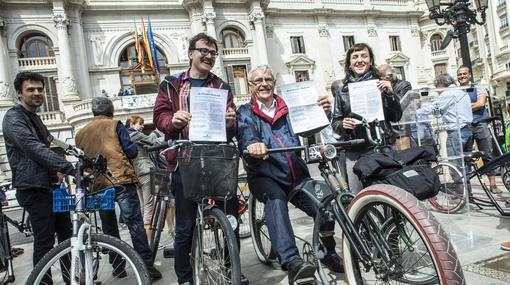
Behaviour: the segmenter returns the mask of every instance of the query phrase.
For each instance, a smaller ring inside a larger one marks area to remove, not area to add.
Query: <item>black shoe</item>
[[[118,279],[125,278],[127,275],[127,271],[126,273],[125,268],[119,268],[115,270],[112,273],[113,277],[116,278],[120,278]]]
[[[160,271],[158,270],[153,266],[147,266],[147,269],[152,280],[156,280],[162,278],[162,275]]]
[[[23,248],[19,248],[13,247],[11,249],[13,259],[14,258],[15,258],[24,253],[24,249]]]
[[[330,271],[338,273],[344,273],[343,262],[340,256],[335,252],[332,253],[328,253],[324,258],[320,260],[322,264],[326,266]]]
[[[247,277],[243,274],[241,274],[241,279],[240,277],[241,281],[240,284],[243,285],[249,285],[250,283]]]
[[[288,275],[289,283],[291,284],[298,280],[305,279],[313,278],[314,280],[315,269],[314,265],[312,263],[305,261],[299,257],[293,260],[286,265],[286,267],[288,271]]]
[[[172,247],[164,247],[163,252],[163,257],[166,258],[174,258],[174,248]]]

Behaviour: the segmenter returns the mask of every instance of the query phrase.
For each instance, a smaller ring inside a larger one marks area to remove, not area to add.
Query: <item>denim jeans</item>
[[[171,174],[171,188],[175,197],[175,232],[174,251],[175,249],[174,268],[180,285],[187,282],[193,283],[192,274],[192,270],[190,260],[190,255],[191,251],[193,234],[196,222],[196,215],[198,204],[193,201],[185,199],[183,195],[184,191],[179,169]],[[227,200],[225,207],[221,201],[217,201],[216,205],[221,209],[225,209],[226,213],[238,218],[238,202],[237,197]],[[239,226],[235,231],[237,241],[237,245],[239,248]]]
[[[150,262],[151,260],[151,250],[148,243],[148,239],[144,228],[136,184],[124,184],[125,190],[118,194],[117,193],[116,200],[120,209],[120,213],[125,222],[128,227],[134,249],[140,255],[147,265],[151,266]],[[100,211],[100,215],[102,227],[104,233],[115,237],[120,238],[118,226],[115,211]],[[112,259],[119,260],[111,256],[109,257],[112,263]]]
[[[295,242],[295,239],[289,215],[287,196],[292,189],[284,189],[272,179],[267,177],[258,177],[249,180],[249,187],[251,192],[257,199],[265,204],[265,220],[268,230],[273,250],[276,254],[283,269],[286,269],[287,264],[293,260],[299,257],[299,252]],[[290,202],[313,219],[318,211],[318,206],[314,204],[312,200],[303,193],[299,191]],[[328,253],[334,252],[335,248],[335,242],[333,236],[328,236],[322,239]],[[320,226],[320,232],[332,232],[334,229],[334,221],[328,221]]]
[[[462,152],[466,152],[472,149],[472,129],[469,127],[465,127],[460,130],[460,139],[457,130],[451,130],[447,131],[447,152],[448,156],[461,156]],[[462,167],[461,158],[451,161],[455,164],[460,168]],[[467,169],[463,170],[467,172]]]

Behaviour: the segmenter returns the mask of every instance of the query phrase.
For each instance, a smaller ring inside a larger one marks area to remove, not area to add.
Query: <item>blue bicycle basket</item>
[[[90,194],[86,195],[86,201],[85,206],[87,210],[115,210],[115,188],[111,187],[96,194]],[[67,192],[66,188],[58,188],[53,191],[53,212],[57,213],[60,212],[67,212],[75,210],[76,206],[76,196]]]

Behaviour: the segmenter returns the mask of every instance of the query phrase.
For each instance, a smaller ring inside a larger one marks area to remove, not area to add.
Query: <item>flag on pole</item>
[[[148,39],[151,51],[157,72],[159,73],[160,69],[159,62],[158,64],[158,59],[156,45],[154,41],[153,33],[150,19],[149,17],[148,22]]]
[[[135,26],[135,46],[137,54],[138,61],[141,66],[142,73],[146,72],[144,67],[145,67],[143,50],[141,46],[140,40],[138,34],[138,30],[136,24],[136,22],[134,22]]]
[[[153,58],[150,47],[147,34],[147,30],[146,30],[144,22],[142,17],[142,26],[143,32],[142,30],[143,35],[143,39],[145,50],[147,54],[149,61],[150,65],[154,72],[156,72],[155,67],[153,60]]]

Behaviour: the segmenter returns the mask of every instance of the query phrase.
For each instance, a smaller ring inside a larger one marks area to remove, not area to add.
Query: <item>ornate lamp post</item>
[[[429,9],[429,18],[435,20],[436,24],[440,26],[445,24],[452,25],[454,29],[453,33],[449,32],[442,47],[446,47],[452,37],[458,37],[461,48],[461,54],[463,61],[463,65],[468,66],[471,70],[471,63],[467,33],[469,32],[471,23],[472,24],[484,25],[486,18],[485,10],[488,8],[488,0],[473,0],[477,6],[471,10],[471,0],[426,0],[426,3]]]

